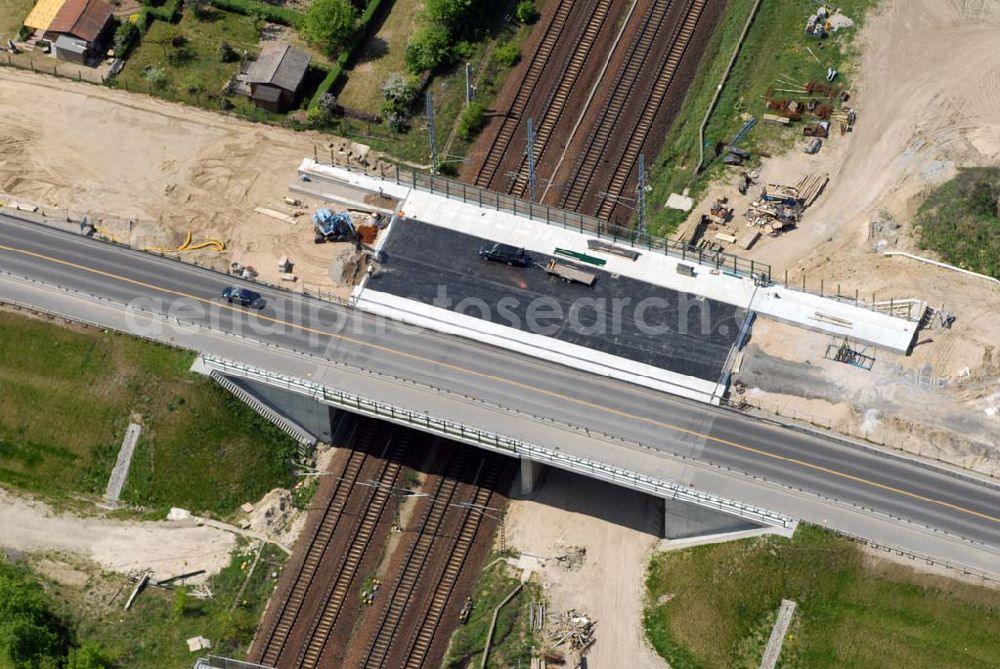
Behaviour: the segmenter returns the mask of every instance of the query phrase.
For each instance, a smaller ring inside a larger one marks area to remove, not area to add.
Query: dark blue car
[[[264,307],[264,300],[260,294],[242,287],[228,286],[222,290],[221,298],[225,300],[230,304],[235,303],[245,307],[260,309]]]

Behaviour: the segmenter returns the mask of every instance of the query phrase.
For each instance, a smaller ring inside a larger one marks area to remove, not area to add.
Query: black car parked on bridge
[[[222,290],[221,298],[225,300],[230,304],[235,303],[245,307],[260,309],[264,308],[264,298],[258,293],[245,288],[233,286],[228,286]]]
[[[479,253],[481,259],[489,261],[501,262],[511,266],[516,266],[523,267],[528,265],[530,261],[530,257],[526,254],[525,250],[514,246],[500,243],[496,243],[491,246],[484,246],[480,248]]]

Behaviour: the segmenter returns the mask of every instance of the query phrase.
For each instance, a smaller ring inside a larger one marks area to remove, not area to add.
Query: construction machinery
[[[318,244],[326,242],[349,241],[356,239],[357,233],[351,217],[348,211],[334,212],[327,208],[320,208],[312,215],[312,222],[315,229],[315,236],[314,241]]]

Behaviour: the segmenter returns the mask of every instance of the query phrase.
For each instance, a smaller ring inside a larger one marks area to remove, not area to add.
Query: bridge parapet
[[[358,395],[312,381],[276,373],[215,356],[206,355],[202,357],[206,366],[223,374],[252,380],[293,392],[348,411],[381,419],[514,457],[527,459],[577,473],[666,499],[680,501],[731,514],[764,525],[789,529],[797,525],[795,519],[773,511],[716,496],[670,481],[652,477],[497,433]]]

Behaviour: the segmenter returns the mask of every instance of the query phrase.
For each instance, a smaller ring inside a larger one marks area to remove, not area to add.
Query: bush
[[[145,70],[142,76],[150,85],[158,89],[162,89],[166,82],[166,75],[163,69],[155,66],[148,66]]]
[[[427,0],[425,9],[427,17],[432,21],[453,33],[460,34],[471,31],[475,26],[475,21],[480,8],[478,0]]]
[[[59,667],[70,645],[70,632],[67,626],[54,612],[50,598],[23,568],[7,563],[5,558],[0,558],[0,667]]]
[[[513,42],[507,42],[495,48],[494,57],[497,63],[506,67],[512,67],[518,63],[521,57],[520,50],[517,44]]]
[[[484,127],[486,120],[486,111],[485,107],[481,102],[474,100],[463,110],[459,120],[458,131],[458,137],[464,141],[468,141],[475,137]]]
[[[67,658],[66,669],[114,669],[116,663],[115,658],[108,653],[98,644],[91,642],[86,642],[79,649],[71,650]]]
[[[415,74],[419,74],[426,70],[432,70],[452,62],[453,56],[451,45],[452,41],[449,32],[441,26],[433,25],[420,28],[411,36],[406,48],[405,59],[408,69]]]
[[[125,57],[140,35],[138,27],[129,21],[126,21],[118,26],[115,31],[112,46],[115,58],[121,58]]]
[[[239,55],[226,40],[222,40],[217,47],[217,56],[219,61],[224,63],[233,62],[239,59]]]
[[[314,0],[305,15],[303,26],[304,36],[312,43],[323,50],[329,55],[336,53],[343,42],[350,36],[356,25],[357,19],[357,11],[349,0]]]
[[[382,115],[390,127],[395,131],[400,132],[405,130],[407,117],[417,95],[418,80],[414,76],[401,73],[391,73],[379,87],[384,99],[381,111]]]
[[[199,74],[193,72],[186,75],[183,79],[181,83],[183,90],[190,94],[195,95],[204,91],[204,85]]]
[[[207,0],[183,0],[183,4],[184,8],[191,11],[195,17],[200,20],[206,18],[207,9],[209,5]]]
[[[515,14],[517,21],[525,25],[533,25],[539,18],[539,13],[535,6],[533,0],[521,0],[516,7]]]

